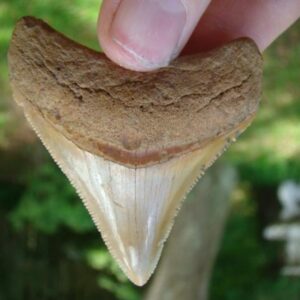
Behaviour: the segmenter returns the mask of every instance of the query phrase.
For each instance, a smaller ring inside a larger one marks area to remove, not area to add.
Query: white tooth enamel
[[[128,277],[137,285],[142,285],[147,281],[157,265],[163,246],[172,226],[174,218],[184,197],[191,188],[191,186],[222,150],[227,143],[229,137],[234,136],[234,132],[230,135],[217,140],[201,150],[194,151],[163,163],[147,167],[134,169],[107,160],[82,150],[58,132],[49,122],[44,120],[39,113],[26,107],[26,115],[35,130],[54,159],[75,187],[87,208],[112,254]]]

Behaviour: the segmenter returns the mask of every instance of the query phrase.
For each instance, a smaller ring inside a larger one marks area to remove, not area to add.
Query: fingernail
[[[151,69],[164,66],[168,64],[178,50],[179,46],[178,44],[186,22],[186,10],[181,0],[123,0],[118,8],[111,26],[111,31],[112,39],[139,64],[148,69]]]

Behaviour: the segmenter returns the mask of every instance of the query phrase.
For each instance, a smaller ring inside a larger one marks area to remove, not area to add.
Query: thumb
[[[126,68],[138,71],[148,71],[165,66],[174,58],[178,55],[186,43],[195,27],[211,0],[104,0],[99,16],[98,27],[98,35],[99,41],[103,50],[109,58],[118,64]]]

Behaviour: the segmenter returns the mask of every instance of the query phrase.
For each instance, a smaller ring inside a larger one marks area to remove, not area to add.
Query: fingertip
[[[121,1],[121,0],[112,1],[108,0],[109,1],[104,1],[100,9],[97,25],[97,35],[99,43],[101,48],[108,58],[117,64],[123,67],[133,70],[138,70],[139,65],[135,65],[134,60],[126,53],[115,43],[111,37],[110,33],[110,29],[112,24],[114,15]]]
[[[142,0],[104,0],[100,13],[98,23],[98,38],[102,48],[106,55],[114,62],[126,68],[137,71],[150,71],[165,66],[179,54],[201,16],[205,10],[210,0],[166,0],[162,1]]]
[[[131,0],[116,1],[106,0],[103,4],[99,17],[98,24],[98,38],[102,48],[106,55],[114,62],[126,68],[137,71],[149,71],[161,67],[166,66],[174,56],[173,52],[176,51],[177,43],[185,21],[185,9],[180,0],[166,0],[163,5],[162,2]]]

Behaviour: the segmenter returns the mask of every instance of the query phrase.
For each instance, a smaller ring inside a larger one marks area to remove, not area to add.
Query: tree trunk
[[[198,183],[188,197],[181,210],[166,246],[157,272],[151,285],[145,297],[145,300],[206,300],[208,297],[208,289],[211,272],[219,246],[229,209],[229,196],[235,185],[236,181],[235,171],[231,167],[216,163]]]

